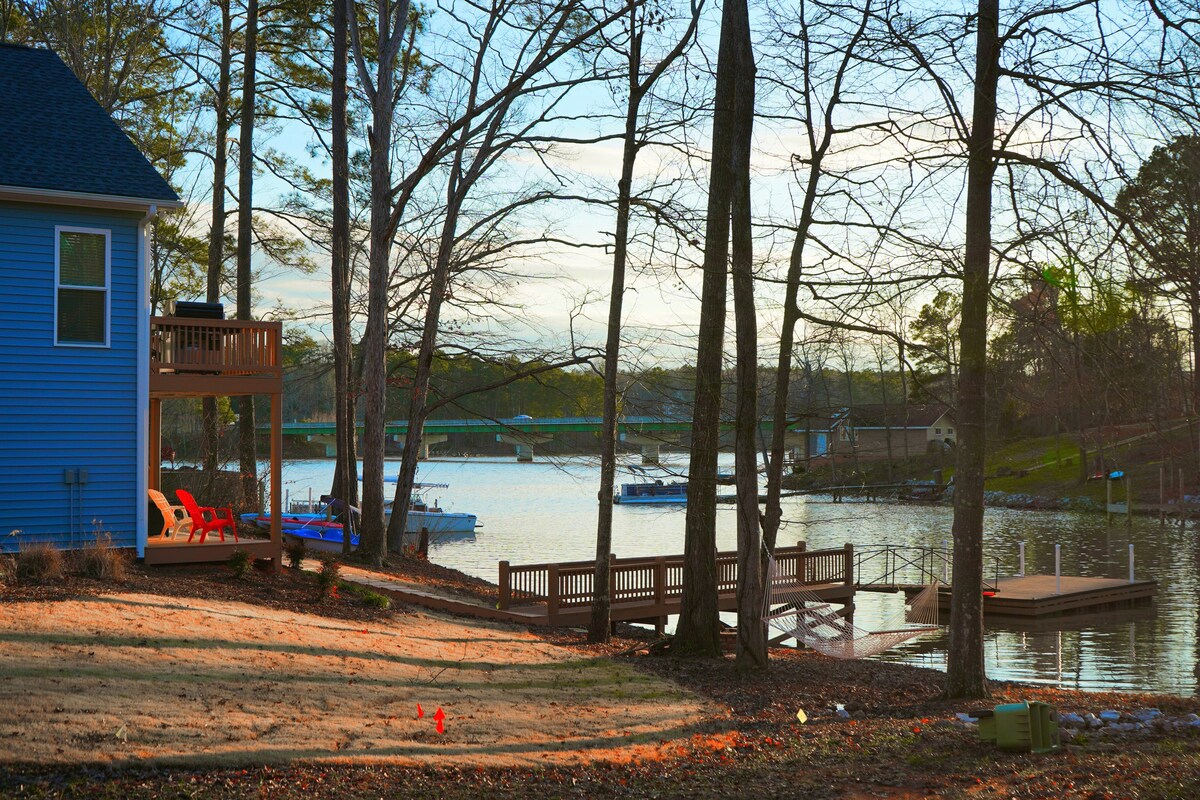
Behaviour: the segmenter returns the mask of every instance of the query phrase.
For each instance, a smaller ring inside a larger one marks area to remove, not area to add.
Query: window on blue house
[[[58,227],[57,232],[56,295],[56,344],[100,346],[107,346],[109,337],[110,240],[108,231],[76,228]]]

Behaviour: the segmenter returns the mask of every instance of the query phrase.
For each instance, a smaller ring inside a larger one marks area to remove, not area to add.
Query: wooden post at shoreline
[[[511,604],[511,585],[510,562],[506,560],[499,561],[499,609],[508,609]]]

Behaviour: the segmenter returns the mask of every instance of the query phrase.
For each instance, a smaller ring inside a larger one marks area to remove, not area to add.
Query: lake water
[[[1136,690],[1188,695],[1197,694],[1200,573],[1200,532],[1148,519],[1107,527],[1102,515],[988,509],[985,520],[985,555],[991,572],[997,559],[1003,576],[1017,573],[1019,542],[1026,542],[1026,573],[1054,574],[1054,544],[1061,545],[1063,575],[1127,577],[1129,543],[1135,544],[1136,578],[1158,580],[1160,593],[1153,610],[1121,611],[1028,625],[989,622],[985,644],[989,677],[1089,690]],[[473,539],[433,542],[430,555],[432,561],[496,582],[498,560],[525,563],[594,559],[598,477],[598,459],[578,457],[522,463],[500,458],[422,461],[417,480],[451,485],[428,492],[445,510],[475,513],[483,526]],[[838,547],[849,541],[859,548],[882,544],[940,546],[950,539],[951,509],[942,507],[846,502],[811,497],[785,499],[781,545],[805,541],[810,549]],[[684,508],[615,506],[612,551],[620,557],[683,553]],[[284,487],[295,498],[328,491],[334,465],[332,461],[288,461],[284,467]],[[901,595],[858,593],[855,624],[866,629],[888,625],[903,610]],[[944,669],[945,634],[923,638],[878,658]],[[737,548],[733,506],[718,507],[718,549]],[[663,477],[687,470],[683,457],[657,473]],[[637,480],[622,470],[617,482]],[[395,474],[400,464],[389,461],[387,474]],[[722,465],[732,467],[732,456],[724,455]]]

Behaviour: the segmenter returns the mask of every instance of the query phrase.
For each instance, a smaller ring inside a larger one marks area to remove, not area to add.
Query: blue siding
[[[66,547],[90,540],[97,525],[109,532],[118,546],[135,546],[137,498],[137,382],[137,340],[138,303],[137,224],[141,215],[48,205],[0,203],[0,381],[0,550],[13,551],[22,542],[47,541]],[[108,229],[111,233],[110,348],[54,347],[55,225]],[[62,478],[65,469],[87,469],[89,481],[72,494]]]

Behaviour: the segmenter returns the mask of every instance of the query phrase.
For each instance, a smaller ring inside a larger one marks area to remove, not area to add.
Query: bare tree
[[[332,0],[331,129],[332,188],[331,251],[331,286],[336,436],[335,437],[336,459],[332,495],[351,505],[358,505],[356,442],[356,407],[353,388],[353,339],[351,327],[351,279],[349,130],[347,117],[348,10],[345,0]],[[349,554],[352,539],[346,535],[343,539],[343,554]]]
[[[771,413],[772,430],[767,462],[766,501],[763,516],[763,540],[768,553],[774,550],[782,517],[781,498],[787,433],[790,420],[788,404],[796,326],[801,317],[799,293],[807,246],[811,239],[819,201],[823,194],[822,180],[830,177],[826,162],[839,129],[837,114],[845,98],[843,87],[859,57],[858,51],[867,31],[872,12],[872,0],[866,0],[859,11],[846,7],[831,8],[805,0],[795,8],[794,19],[785,16],[787,9],[776,10],[776,25],[783,45],[793,47],[798,54],[799,104],[803,110],[801,117],[808,153],[793,159],[807,166],[794,238],[789,256],[784,291],[783,310]],[[820,66],[829,59],[835,63],[827,80],[827,95],[822,107]]]
[[[257,69],[258,7],[257,0],[247,0],[244,32],[243,79],[240,113],[239,152],[239,182],[237,228],[237,277],[236,284],[237,318],[241,320],[252,319],[252,264],[254,156],[254,137]],[[238,442],[239,462],[242,479],[242,502],[244,507],[256,507],[258,499],[258,488],[255,425],[255,403],[253,397],[240,397],[238,409]]]
[[[385,412],[388,275],[394,226],[392,222],[392,134],[397,96],[396,68],[405,40],[410,0],[378,0],[375,4],[375,73],[373,78],[368,68],[368,51],[357,25],[358,2],[345,0],[351,35],[351,51],[356,63],[360,85],[371,107],[371,124],[368,130],[370,149],[370,243],[367,284],[367,317],[362,359],[362,387],[365,410],[363,444],[363,487],[360,541],[362,550],[377,562],[382,560],[385,548],[384,492],[384,416]]]
[[[617,9],[593,8],[578,0],[542,9],[529,19],[513,14],[513,0],[493,0],[488,6],[476,9],[480,16],[469,19],[474,47],[465,50],[461,65],[447,65],[453,74],[461,74],[466,84],[460,88],[464,99],[457,117],[451,115],[422,157],[422,162],[408,176],[403,191],[411,192],[433,166],[445,160],[443,199],[435,260],[424,299],[424,316],[409,407],[408,428],[387,537],[390,546],[397,547],[402,538],[415,476],[423,424],[426,419],[432,362],[437,346],[442,311],[457,259],[458,228],[465,204],[473,189],[511,152],[522,147],[536,148],[547,141],[540,127],[558,119],[558,106],[576,88],[606,79],[604,74],[558,75],[551,69],[625,15],[628,5]],[[489,68],[505,69],[505,77],[494,92]],[[513,119],[522,103],[531,105],[538,100],[542,104],[537,110],[526,109],[527,119]],[[500,55],[510,47],[515,60],[509,62]],[[536,195],[516,202],[527,204],[544,198]]]
[[[999,23],[999,0],[980,0],[977,18],[973,116],[969,139],[965,249],[957,413],[958,462],[955,477],[953,534],[954,542],[953,561],[954,581],[959,590],[953,593],[945,695],[957,698],[988,696],[983,649],[982,593],[971,589],[982,585],[983,551],[983,487],[986,443],[985,408],[987,332],[994,154],[1000,50]]]
[[[603,423],[600,440],[600,477],[596,549],[596,568],[593,580],[593,603],[588,638],[592,642],[607,642],[611,628],[610,613],[611,600],[609,555],[612,550],[612,522],[616,459],[618,408],[618,383],[624,294],[625,290],[634,169],[639,151],[646,145],[647,134],[641,122],[643,99],[651,92],[658,80],[683,53],[693,39],[703,3],[693,1],[690,20],[684,32],[670,49],[646,74],[642,74],[643,46],[647,33],[663,23],[663,13],[647,2],[631,6],[628,12],[628,38],[626,43],[627,91],[620,177],[618,183],[616,218],[613,247],[613,267],[609,304],[605,350]]]
[[[220,0],[218,4],[220,19],[216,40],[217,50],[217,79],[213,99],[215,117],[212,168],[211,216],[207,252],[206,298],[209,303],[220,302],[222,294],[222,276],[225,259],[225,228],[227,220],[226,204],[228,167],[232,62],[232,15],[229,0]],[[202,401],[202,413],[203,469],[211,476],[215,474],[219,461],[219,424],[216,398],[204,397]]]
[[[767,666],[767,644],[764,618],[764,587],[759,510],[756,436],[758,428],[758,322],[755,308],[752,216],[751,211],[751,152],[755,105],[755,67],[747,5],[741,0],[735,17],[735,79],[730,150],[732,259],[731,263],[736,339],[735,472],[737,503],[738,585],[737,665],[743,669],[761,669]]]
[[[682,655],[717,658],[721,656],[716,567],[716,486],[722,389],[721,382],[730,248],[731,210],[737,185],[736,133],[740,59],[744,33],[749,27],[745,2],[734,1],[723,4],[715,89],[709,185],[705,230],[702,293],[697,345],[696,371],[685,531],[685,548],[680,614],[671,650]]]

